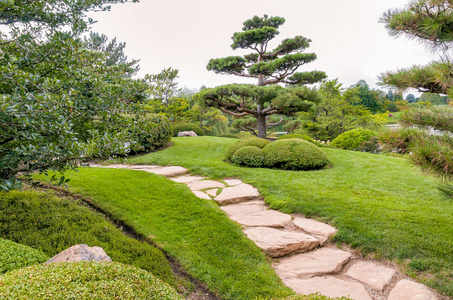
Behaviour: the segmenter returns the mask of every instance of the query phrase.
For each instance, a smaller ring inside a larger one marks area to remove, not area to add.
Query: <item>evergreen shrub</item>
[[[173,132],[171,124],[167,117],[162,115],[154,114],[147,114],[140,118],[135,119],[135,127],[131,128],[133,140],[133,142],[138,143],[140,150],[135,152],[147,152],[166,145],[170,140]]]
[[[247,139],[241,140],[233,144],[228,147],[225,153],[225,158],[227,161],[231,161],[233,156],[237,150],[238,150],[243,147],[248,146],[254,146],[259,148],[263,148],[265,146],[270,143],[270,141],[265,139],[257,138],[251,138]]]
[[[45,262],[50,258],[42,252],[38,250],[32,248],[28,246],[19,244],[12,241],[0,238],[0,274],[13,270],[22,268],[28,266]]]
[[[350,150],[359,150],[363,143],[369,141],[372,137],[377,135],[377,133],[371,130],[361,128],[357,128],[343,133],[341,134],[332,141],[331,146],[343,149]]]
[[[204,131],[201,128],[194,124],[186,123],[179,123],[181,124],[177,124],[173,125],[173,137],[177,137],[179,132],[186,131],[194,131],[198,136],[202,136],[204,135]]]
[[[299,134],[286,134],[277,138],[279,139],[277,140],[286,139],[293,139],[295,138],[305,140],[311,143],[315,143],[315,142],[312,138],[307,135]]]
[[[396,104],[394,103],[389,103],[387,106],[387,111],[392,112],[398,112],[399,110]]]
[[[286,169],[291,170],[313,170],[322,168],[331,162],[325,153],[316,146],[304,140],[296,139],[285,139],[283,140],[278,140],[265,146],[263,150],[265,158],[265,166],[272,168]]]
[[[232,162],[236,164],[245,166],[250,167],[260,167],[263,165],[264,161],[264,154],[262,149],[258,147],[254,146],[246,146],[237,150],[234,154],[232,158]]]

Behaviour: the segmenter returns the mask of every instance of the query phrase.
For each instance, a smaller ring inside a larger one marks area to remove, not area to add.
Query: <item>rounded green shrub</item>
[[[270,143],[270,141],[265,139],[257,138],[251,138],[247,139],[241,140],[233,144],[228,147],[225,153],[225,158],[227,161],[231,161],[233,156],[237,150],[243,147],[248,146],[254,146],[259,148],[263,148],[265,146]]]
[[[232,158],[232,162],[239,165],[243,165],[249,167],[260,167],[263,165],[264,161],[264,154],[261,148],[254,146],[246,146],[237,150],[234,154]]]
[[[167,117],[161,115],[155,114],[147,114],[139,118],[135,116],[134,125],[131,129],[133,142],[137,143],[139,147],[139,150],[134,152],[147,152],[166,145],[170,141],[172,133],[172,127],[170,122]]]
[[[389,103],[387,106],[387,111],[392,112],[398,112],[399,110],[396,104],[394,103]]]
[[[0,274],[13,270],[22,268],[28,266],[45,262],[50,258],[42,252],[25,245],[19,244],[12,241],[0,238]]]
[[[148,272],[137,268],[119,263],[97,262],[75,262],[71,263],[59,263],[43,264],[12,271],[0,276],[0,295],[6,299],[157,299],[185,299],[171,287]]]
[[[298,139],[286,139],[282,140],[278,140],[265,146],[263,149],[265,160],[264,164],[268,167],[292,170],[311,170],[320,169],[330,163],[329,159],[325,153],[316,146],[304,140]]]
[[[177,137],[179,132],[186,131],[194,131],[198,136],[202,136],[204,135],[204,131],[201,128],[194,124],[186,123],[181,123],[173,125],[173,137]]]
[[[286,134],[284,135],[279,137],[278,140],[285,139],[293,139],[295,138],[305,140],[311,143],[315,143],[313,139],[307,135],[299,134]]]
[[[361,128],[357,128],[343,133],[337,137],[332,141],[331,146],[343,149],[350,150],[359,150],[363,143],[370,141],[371,138],[377,135],[377,133],[371,130]]]

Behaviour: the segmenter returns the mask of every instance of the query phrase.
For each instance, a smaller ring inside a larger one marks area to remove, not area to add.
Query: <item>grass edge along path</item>
[[[290,289],[284,286],[271,267],[263,253],[242,232],[240,226],[229,220],[216,204],[197,198],[185,185],[173,182],[164,177],[141,171],[122,169],[80,168],[78,172],[67,173],[71,180],[68,185],[70,191],[88,198],[97,206],[111,214],[115,219],[119,219],[131,226],[140,234],[145,235],[170,255],[180,262],[187,272],[202,282],[212,291],[224,299],[253,299],[260,296],[266,299],[288,296],[292,293]]]
[[[173,138],[174,146],[165,150],[130,159],[129,162],[137,164],[179,165],[187,168],[193,173],[216,179],[228,177],[237,177],[257,188],[271,208],[280,210],[287,213],[301,213],[309,217],[316,217],[337,227],[339,231],[335,238],[338,243],[345,243],[360,250],[363,254],[379,259],[385,259],[397,262],[408,275],[449,296],[453,296],[453,207],[453,203],[437,190],[438,179],[423,175],[405,159],[373,154],[336,149],[322,148],[329,156],[333,164],[333,168],[306,172],[276,170],[261,168],[244,168],[223,162],[223,155],[226,148],[238,140],[225,138],[207,137]]]

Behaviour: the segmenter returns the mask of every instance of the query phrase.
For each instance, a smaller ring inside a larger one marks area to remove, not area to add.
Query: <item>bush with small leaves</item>
[[[186,123],[179,123],[181,124],[177,124],[173,125],[173,137],[177,137],[179,132],[186,131],[194,131],[198,136],[202,136],[204,135],[204,131],[201,128],[194,124]]]
[[[394,103],[389,103],[387,106],[387,111],[392,112],[398,112],[399,110],[396,104]]]
[[[233,144],[228,147],[225,153],[225,160],[227,161],[231,161],[233,156],[237,150],[238,150],[243,147],[248,146],[254,146],[260,148],[262,148],[271,142],[269,140],[258,138],[250,138],[248,139],[241,140]]]
[[[361,128],[357,128],[343,133],[341,134],[332,141],[331,146],[343,149],[350,150],[359,150],[363,143],[369,141],[372,137],[377,135],[377,133],[373,131],[366,129]]]
[[[311,143],[315,143],[315,142],[312,138],[307,135],[299,134],[288,134],[278,137],[278,140],[285,139],[292,139],[296,138],[305,140]]]
[[[258,147],[254,146],[246,146],[237,150],[234,154],[232,158],[232,162],[236,164],[245,166],[250,167],[260,167],[263,165],[264,161],[264,154],[262,149]]]
[[[278,140],[265,146],[263,150],[265,158],[265,166],[272,168],[286,169],[291,170],[313,170],[322,168],[331,162],[325,153],[316,146],[304,140],[296,139],[285,139],[283,140]]]
[[[19,244],[12,241],[0,238],[0,274],[16,269],[19,269],[28,266],[45,262],[50,258],[42,252],[38,250],[25,245]]]
[[[134,151],[135,153],[142,152],[148,152],[157,148],[165,146],[170,140],[172,135],[172,127],[167,117],[162,115],[154,114],[147,114],[140,117],[134,117],[133,120],[134,120],[133,125],[130,130],[133,141],[133,143],[137,143],[139,147],[137,147],[138,151]]]

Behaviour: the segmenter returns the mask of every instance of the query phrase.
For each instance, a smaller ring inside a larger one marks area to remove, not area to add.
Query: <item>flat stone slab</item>
[[[239,179],[224,179],[223,181],[229,186],[234,186],[244,183]]]
[[[196,196],[199,198],[207,200],[211,200],[211,197],[205,193],[200,191],[192,191],[195,195]]]
[[[396,273],[396,270],[370,261],[361,260],[354,263],[345,274],[346,275],[355,279],[367,285],[371,288],[377,291],[382,292],[387,284],[389,284]]]
[[[245,226],[252,227],[266,227],[281,228],[288,224],[291,220],[291,216],[274,210],[262,210],[264,211],[259,211],[247,213],[238,214],[230,215],[230,219],[236,222]]]
[[[437,300],[438,298],[425,286],[421,284],[405,279],[398,282],[389,295],[388,300]]]
[[[373,300],[362,284],[355,282],[351,282],[335,278],[331,276],[325,277],[317,277],[306,279],[294,279],[284,280],[283,283],[299,294],[307,294],[318,293],[330,297],[347,297],[356,300]]]
[[[260,195],[257,189],[250,185],[242,183],[238,185],[231,187],[224,188],[220,194],[213,200],[217,201],[220,205],[231,204],[236,203],[255,198]]]
[[[268,255],[272,257],[280,257],[291,253],[304,252],[309,251],[319,246],[319,242],[317,238],[303,233],[281,231],[276,229],[265,227],[256,227],[244,230],[244,232],[247,236],[249,238]]]
[[[337,249],[327,248],[322,248],[308,253],[298,254],[288,258],[284,258],[277,264],[275,269],[280,278],[306,278],[330,274],[335,274],[339,273],[350,259],[352,255],[351,253]]]
[[[265,205],[265,201],[256,200],[258,201],[253,201],[245,202],[238,204],[230,205],[226,206],[222,206],[221,209],[226,212],[228,216],[239,215],[262,211],[264,211],[268,209]]]
[[[211,188],[224,188],[225,186],[224,184],[216,181],[210,180],[204,180],[200,181],[196,181],[188,183],[188,187],[193,191],[196,191]]]
[[[152,168],[145,171],[147,171],[154,174],[161,175],[169,177],[172,177],[180,175],[187,173],[187,169],[184,168],[179,166],[167,166],[169,167],[164,167]]]
[[[188,183],[201,180],[205,178],[204,177],[198,176],[182,176],[180,177],[171,178],[169,179],[175,182],[182,183]]]
[[[214,197],[218,194],[217,193],[218,189],[210,189],[212,190],[207,190],[206,193],[211,196]]]
[[[296,217],[293,221],[295,226],[316,237],[320,240],[321,244],[324,244],[329,238],[331,236],[337,232],[337,229],[334,227],[325,223],[317,221],[312,219],[301,217]]]

